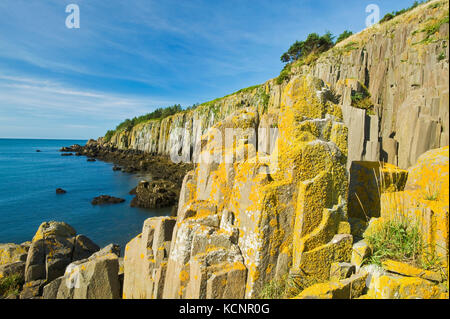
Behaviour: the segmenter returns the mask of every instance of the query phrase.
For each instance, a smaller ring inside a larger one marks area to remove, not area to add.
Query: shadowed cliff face
[[[433,1],[385,23],[371,27],[347,39],[308,65],[293,65],[292,75],[309,75],[323,80],[334,92],[344,115],[344,121],[349,129],[349,162],[357,160],[380,160],[406,168],[414,164],[419,156],[428,150],[449,144],[448,99],[448,59],[449,53],[448,42],[449,24],[444,22],[431,36],[425,30],[431,26],[439,25],[439,21],[448,14],[448,1]],[[137,125],[130,132],[124,131],[116,133],[110,142],[121,149],[130,148],[157,154],[176,154],[178,159],[187,160],[195,157],[196,145],[206,130],[238,109],[251,106],[256,108],[261,117],[270,110],[280,108],[281,94],[286,84],[278,85],[272,79],[261,86],[206,103],[191,111],[180,113],[162,120]],[[374,108],[369,112],[351,106],[352,96],[365,89],[370,93]]]

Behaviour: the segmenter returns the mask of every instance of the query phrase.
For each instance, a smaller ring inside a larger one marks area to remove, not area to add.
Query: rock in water
[[[90,162],[95,162],[96,160],[92,158],[88,158],[87,161]]]
[[[169,181],[163,180],[149,182],[145,181],[140,182],[136,189],[131,191],[130,193],[134,191],[136,193],[136,197],[132,201],[130,205],[133,207],[150,208],[160,208],[167,207],[175,205],[178,197],[175,184]]]
[[[58,151],[63,152],[77,152],[82,150],[82,147],[80,145],[76,144],[73,145],[69,147],[63,147]]]
[[[96,197],[91,201],[92,205],[97,205],[112,204],[116,204],[121,203],[125,201],[125,199],[115,197],[107,195],[103,195]]]
[[[56,190],[56,194],[63,194],[67,193],[67,191],[61,188],[57,188]]]
[[[62,153],[61,156],[73,156],[73,153]]]

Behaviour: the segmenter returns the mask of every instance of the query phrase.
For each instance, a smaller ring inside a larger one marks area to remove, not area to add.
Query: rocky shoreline
[[[175,164],[166,156],[153,155],[136,150],[122,150],[100,142],[102,141],[89,140],[84,147],[77,144],[61,148],[62,155],[75,153],[76,156],[86,156],[91,161],[95,159],[114,164],[113,171],[121,171],[125,173],[137,173],[149,175],[149,180],[142,181],[129,193],[137,196],[131,201],[131,207],[150,208],[160,208],[174,206],[173,212],[176,212],[178,199],[183,179],[187,172],[193,169],[193,164],[185,163]]]

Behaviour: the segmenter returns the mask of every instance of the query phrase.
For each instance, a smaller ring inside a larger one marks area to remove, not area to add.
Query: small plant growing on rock
[[[258,298],[265,299],[289,299],[297,296],[305,289],[311,286],[320,282],[317,278],[311,275],[301,272],[303,273],[297,275],[287,274],[280,278],[273,279],[264,286]]]
[[[440,185],[439,185],[435,183],[430,183],[426,185],[423,192],[423,198],[428,201],[436,201],[439,199]]]
[[[383,260],[390,259],[409,263],[415,265],[420,265],[421,261],[421,256],[423,249],[422,237],[418,226],[416,222],[412,222],[404,218],[385,221],[378,229],[365,237],[365,238],[372,250],[372,255],[369,257],[368,262],[381,266]]]
[[[263,288],[261,292],[259,297],[262,299],[282,299],[284,296],[286,290],[287,282],[287,275],[286,275],[279,279],[274,279],[268,282]]]
[[[23,277],[19,274],[14,274],[1,278],[0,279],[0,297],[7,297],[11,295],[18,295],[24,283]]]
[[[373,111],[374,105],[371,98],[371,95],[367,88],[363,85],[362,87],[362,91],[360,92],[352,92],[352,94],[351,98],[352,102],[351,104],[352,106],[357,108],[366,110],[369,114],[373,114]]]

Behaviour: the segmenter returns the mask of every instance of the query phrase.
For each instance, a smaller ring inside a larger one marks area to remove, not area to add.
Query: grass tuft
[[[382,262],[387,259],[391,259],[409,263],[413,265],[420,266],[421,262],[421,256],[423,248],[422,238],[418,224],[414,222],[412,223],[405,219],[403,220],[390,220],[382,224],[378,230],[364,237],[365,238],[372,250],[372,254],[367,261],[374,264],[381,266]]]
[[[1,278],[0,279],[0,297],[6,297],[10,295],[18,295],[24,283],[23,277],[19,274],[15,274]]]

